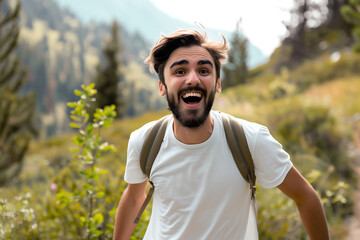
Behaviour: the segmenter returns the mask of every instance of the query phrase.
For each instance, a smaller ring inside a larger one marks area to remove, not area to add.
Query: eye
[[[176,75],[181,76],[185,74],[185,70],[183,69],[178,69],[174,72],[175,74]]]
[[[203,69],[200,69],[199,73],[202,75],[207,75],[211,72],[207,69],[205,68],[201,68]]]

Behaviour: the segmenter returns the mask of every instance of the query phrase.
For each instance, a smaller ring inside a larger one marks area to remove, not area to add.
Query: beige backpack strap
[[[150,177],[151,169],[155,159],[160,149],[166,129],[170,114],[159,120],[155,124],[151,129],[143,144],[142,149],[140,155],[140,166],[142,171],[146,174],[148,178]],[[155,188],[152,182],[149,180],[151,187],[147,195],[145,200],[140,209],[134,221],[135,225],[138,223],[143,213],[151,199]]]
[[[142,147],[140,155],[140,166],[142,170],[148,177],[149,178],[152,166],[157,155],[160,149],[166,129],[167,125],[170,115],[164,117],[157,121],[157,123],[153,126],[145,140]]]
[[[138,213],[133,223],[137,224],[140,220],[141,217],[143,213],[150,201],[154,192],[154,186],[152,182],[150,180],[151,186],[151,187]]]
[[[232,116],[221,113],[222,118],[226,137],[228,144],[236,164],[240,172],[245,180],[250,184],[250,188],[252,193],[252,198],[255,199],[256,183],[256,179],[253,160],[249,149],[244,131],[241,124]]]

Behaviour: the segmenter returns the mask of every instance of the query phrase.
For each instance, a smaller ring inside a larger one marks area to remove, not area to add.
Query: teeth
[[[197,92],[191,92],[189,93],[185,93],[183,96],[183,98],[193,97],[197,97],[201,98],[202,94]]]

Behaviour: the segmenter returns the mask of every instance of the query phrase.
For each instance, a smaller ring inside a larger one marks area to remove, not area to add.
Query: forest
[[[157,93],[157,77],[147,71],[143,59],[150,46],[141,35],[128,33],[123,23],[115,21],[109,25],[82,25],[69,10],[62,10],[51,0],[0,0],[0,239],[112,239],[116,212],[119,200],[126,186],[124,178],[128,140],[131,132],[150,121],[156,120],[169,113],[164,100]],[[230,47],[228,62],[222,66],[223,91],[216,96],[213,109],[229,113],[237,117],[265,125],[291,156],[292,162],[317,191],[325,211],[331,239],[356,239],[360,224],[360,217],[355,209],[359,208],[360,144],[360,0],[294,0],[290,21],[285,23],[288,33],[266,62],[253,68],[249,66],[248,39],[242,34],[238,25],[229,41]],[[259,239],[309,239],[303,226],[295,204],[277,189],[262,189],[259,184],[257,192]],[[151,204],[145,211],[131,239],[142,239],[151,215]],[[47,7],[52,11],[45,11],[40,7]]]

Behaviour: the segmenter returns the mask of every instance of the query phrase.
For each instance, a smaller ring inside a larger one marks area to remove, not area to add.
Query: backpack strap
[[[143,144],[140,155],[140,165],[141,169],[146,176],[150,178],[151,169],[155,159],[160,149],[166,129],[167,125],[170,115],[164,117],[157,121],[153,127],[152,127]],[[149,180],[151,187],[142,206],[137,215],[134,221],[135,225],[138,223],[146,207],[150,201],[154,191],[154,187],[153,183]]]
[[[151,129],[143,144],[140,155],[140,167],[144,174],[146,174],[149,179],[150,175],[150,174],[152,166],[157,155],[160,149],[166,129],[168,121],[171,115],[167,115],[156,122],[154,126]]]
[[[242,125],[233,117],[227,114],[221,113],[225,133],[227,141],[235,162],[240,172],[243,177],[250,185],[250,189],[252,193],[252,199],[256,198],[255,197],[256,185],[256,179],[253,160],[250,152]]]

